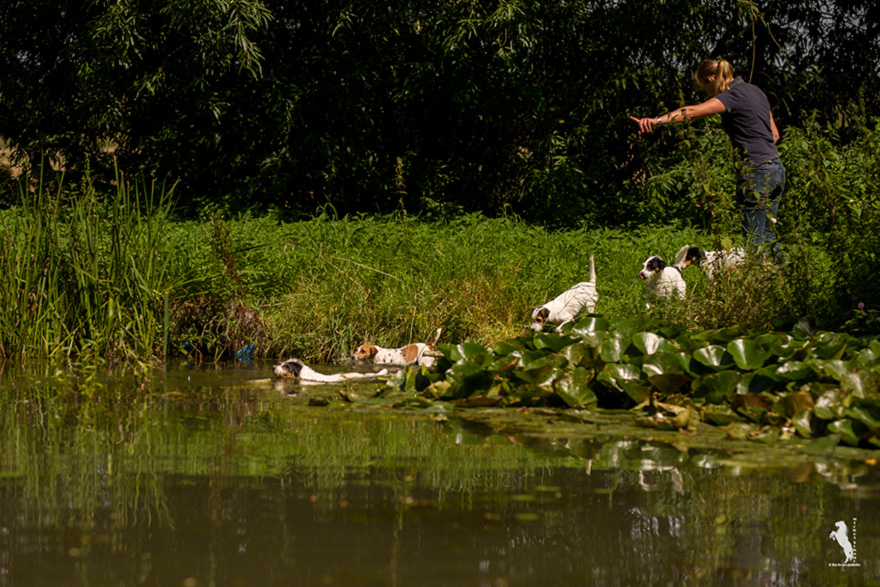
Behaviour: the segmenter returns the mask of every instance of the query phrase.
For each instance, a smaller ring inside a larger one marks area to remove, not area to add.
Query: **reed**
[[[100,197],[88,181],[74,195],[59,188],[58,193],[49,193],[41,180],[32,191],[27,180],[22,182],[17,206],[2,215],[3,237],[0,253],[0,268],[7,277],[0,285],[0,301],[4,307],[0,325],[0,353],[3,357],[95,355],[111,359],[153,356],[160,348],[164,294],[172,289],[167,270],[170,257],[162,247],[172,207],[171,191],[138,182],[128,183],[121,172],[117,172],[116,190],[107,198]]]

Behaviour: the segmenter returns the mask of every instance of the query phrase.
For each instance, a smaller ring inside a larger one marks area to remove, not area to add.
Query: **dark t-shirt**
[[[774,141],[770,120],[770,108],[768,99],[762,90],[756,86],[745,82],[741,77],[736,77],[731,83],[728,90],[715,96],[726,107],[726,112],[721,114],[722,126],[736,148],[744,153],[750,162],[756,165],[780,157]]]

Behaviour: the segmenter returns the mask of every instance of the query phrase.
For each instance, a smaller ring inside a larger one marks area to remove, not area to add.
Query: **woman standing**
[[[768,99],[762,90],[734,75],[732,65],[724,59],[702,61],[695,74],[696,86],[707,93],[710,98],[701,104],[683,107],[655,118],[632,118],[639,126],[639,134],[652,131],[655,126],[697,119],[717,114],[721,115],[722,126],[736,148],[744,157],[743,170],[737,184],[737,202],[743,209],[742,228],[752,253],[768,246],[778,261],[785,261],[779,249],[774,230],[779,202],[785,183],[785,170],[780,160],[776,144],[780,137],[771,112]]]

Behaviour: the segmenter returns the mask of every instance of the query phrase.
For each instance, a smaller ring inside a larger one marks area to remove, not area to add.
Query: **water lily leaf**
[[[552,333],[537,333],[534,337],[535,348],[539,350],[549,350],[553,352],[559,352],[565,347],[575,342],[573,338]]]
[[[521,371],[527,371],[544,368],[548,366],[553,367],[562,367],[567,363],[567,359],[560,354],[549,353],[542,351],[527,351],[514,353],[514,356],[520,356],[520,361],[518,367],[515,371],[517,374]]]
[[[740,380],[740,374],[734,371],[723,371],[702,376],[694,380],[691,387],[695,397],[705,397],[707,403],[714,404],[720,404],[726,400],[731,398],[736,392],[737,385]]]
[[[578,320],[571,329],[571,333],[582,337],[586,337],[595,333],[607,331],[610,327],[610,323],[606,318],[599,316],[590,316]]]
[[[563,349],[560,354],[567,359],[568,363],[572,366],[580,366],[589,367],[596,366],[598,355],[598,350],[594,347],[583,343],[570,345]]]
[[[594,393],[589,387],[589,385],[595,377],[595,371],[579,367],[562,375],[555,381],[555,386],[557,394],[568,406],[573,408],[595,406],[599,401]]]
[[[752,340],[744,338],[740,338],[730,342],[727,346],[727,351],[732,355],[737,367],[743,370],[752,370],[760,368],[769,357],[769,353],[759,346]]]
[[[734,363],[733,358],[731,354],[727,352],[724,347],[717,345],[710,345],[697,350],[693,354],[693,359],[705,366],[715,371],[720,371],[729,367]]]
[[[817,342],[810,351],[812,355],[820,359],[829,360],[841,359],[847,347],[847,340],[844,335],[836,333],[823,333],[817,338]]]
[[[803,411],[810,410],[814,407],[814,400],[811,394],[805,391],[799,391],[797,392],[789,393],[774,404],[773,411],[786,417],[791,418],[796,414]]]
[[[816,360],[813,364],[819,368],[820,374],[830,377],[839,382],[845,380],[849,371],[849,370],[845,362],[838,359],[833,359],[829,360]]]
[[[500,356],[512,354],[514,352],[518,350],[529,350],[530,346],[533,340],[530,336],[527,343],[525,339],[513,339],[496,343],[493,347],[493,353]]]
[[[597,379],[610,383],[612,387],[627,394],[637,405],[643,402],[649,397],[651,387],[648,382],[640,379],[642,372],[638,366],[627,364],[607,364]]]
[[[689,408],[683,408],[668,414],[663,411],[658,411],[655,415],[647,417],[635,417],[635,423],[638,426],[652,428],[660,430],[678,430],[687,427],[690,422],[691,412]]]
[[[667,343],[666,348],[673,352],[677,351],[677,348],[662,337],[650,332],[639,332],[632,337],[632,344],[643,354],[648,355],[652,355],[660,349],[663,343]]]
[[[845,396],[840,389],[836,388],[824,392],[815,400],[814,412],[816,416],[824,420],[833,420],[841,418],[850,404],[849,398]]]
[[[491,354],[486,348],[476,343],[469,342],[465,342],[457,345],[447,344],[442,344],[438,345],[438,349],[451,361],[455,363],[464,360],[477,364],[482,363]]]
[[[607,363],[617,363],[620,359],[623,353],[624,345],[624,341],[620,333],[614,333],[603,341],[600,347],[600,358]]]
[[[741,374],[740,380],[737,386],[737,393],[742,394],[756,394],[771,390],[776,387],[776,381],[772,376],[768,376],[766,371],[759,372],[755,371]]]
[[[716,426],[724,426],[736,422],[744,422],[743,418],[737,414],[727,405],[706,405],[701,411],[703,420]]]
[[[859,442],[859,438],[863,432],[865,432],[864,426],[859,423],[849,419],[841,419],[831,422],[828,426],[828,431],[834,434],[839,434],[843,442],[851,446],[858,446]]]
[[[659,352],[647,358],[642,362],[642,369],[648,377],[657,375],[672,374],[683,374],[681,362],[678,356],[667,352]]]
[[[805,438],[812,438],[812,433],[811,420],[812,410],[806,409],[796,413],[792,419],[792,423],[799,435]]]
[[[870,429],[880,428],[880,420],[874,417],[866,407],[861,405],[853,405],[843,413],[848,417],[863,423]]]
[[[470,362],[460,362],[452,366],[446,373],[446,379],[451,385],[450,391],[453,398],[459,398],[468,397],[487,390],[491,388],[495,378],[494,373]]]
[[[652,375],[648,377],[648,382],[661,393],[667,395],[678,393],[680,389],[687,385],[690,380],[689,376],[679,373],[664,373],[666,374]]]
[[[399,370],[392,375],[388,380],[386,384],[387,386],[392,387],[398,390],[403,390],[406,382],[407,370]]]
[[[815,376],[816,374],[812,367],[809,364],[798,361],[787,361],[778,367],[775,372],[778,377],[790,380],[804,380]]]
[[[437,399],[453,399],[453,394],[451,390],[451,384],[445,380],[441,380],[433,383],[421,393],[427,397]]]

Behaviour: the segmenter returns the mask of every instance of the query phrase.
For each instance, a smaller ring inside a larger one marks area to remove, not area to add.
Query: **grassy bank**
[[[101,198],[86,184],[74,198],[38,190],[21,194],[20,205],[0,213],[0,268],[7,277],[0,286],[0,353],[4,357],[92,356],[109,360],[138,359],[184,354],[207,361],[237,353],[274,357],[296,356],[326,362],[344,357],[365,340],[389,347],[429,338],[438,326],[444,329],[442,342],[470,341],[488,344],[525,333],[530,307],[548,301],[573,284],[588,279],[589,256],[595,256],[600,300],[596,311],[610,317],[646,313],[643,284],[637,277],[644,258],[657,253],[669,261],[684,243],[717,249],[719,239],[690,228],[655,226],[632,231],[603,229],[553,232],[511,219],[487,219],[478,215],[431,221],[404,216],[339,218],[328,213],[307,221],[285,222],[272,216],[174,221],[172,192],[159,186],[128,183],[120,176],[116,193]],[[781,270],[759,265],[721,276],[711,284],[693,268],[684,273],[690,293],[687,302],[651,308],[650,313],[699,329],[741,324],[767,329],[801,316],[810,316],[830,327],[840,326],[852,313],[834,275],[835,267],[822,247],[803,239],[787,244],[791,264]]]

